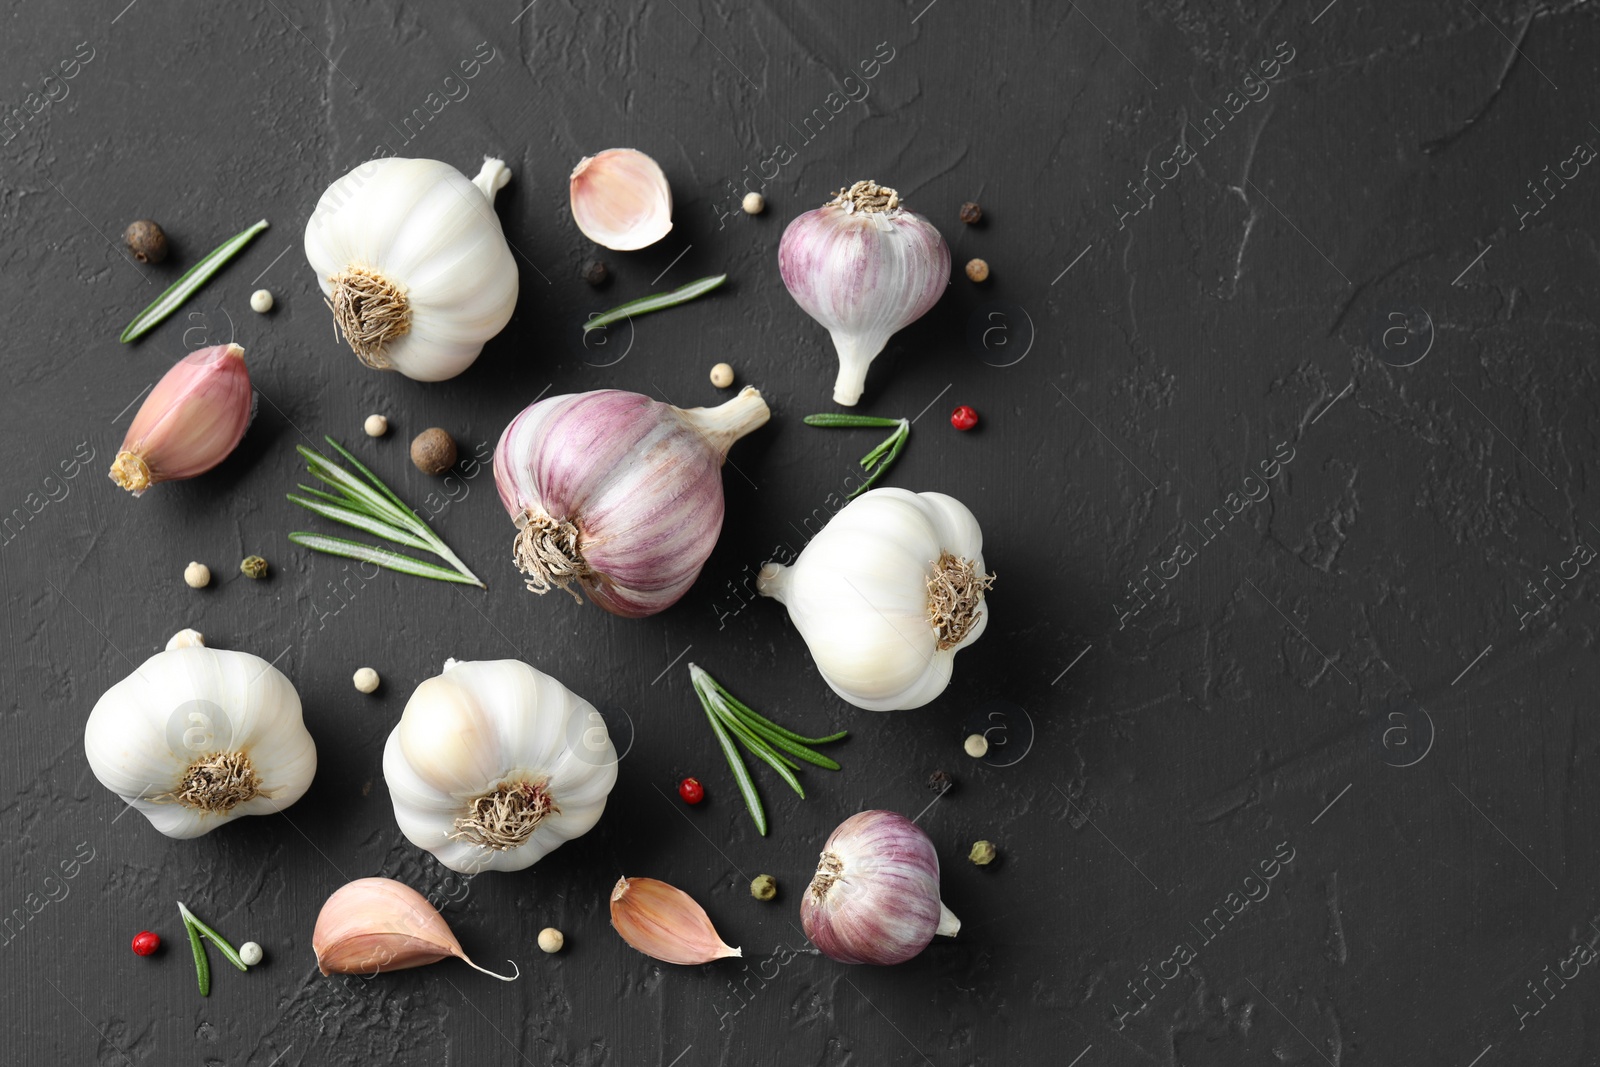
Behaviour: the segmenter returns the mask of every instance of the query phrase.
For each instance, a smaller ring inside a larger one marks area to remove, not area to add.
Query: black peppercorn
[[[948,772],[941,769],[933,772],[929,776],[926,783],[929,790],[937,794],[941,794],[954,786],[954,777]]]
[[[587,262],[583,270],[583,279],[592,286],[598,287],[606,282],[609,276],[607,266],[603,261],[597,259]]]
[[[968,225],[975,225],[981,220],[983,215],[981,207],[976,202],[966,202],[960,208],[959,217],[961,222]]]
[[[125,239],[130,250],[135,259],[142,263],[158,264],[166,259],[168,252],[168,244],[166,236],[159,225],[149,220],[139,220],[130,224],[125,232]]]

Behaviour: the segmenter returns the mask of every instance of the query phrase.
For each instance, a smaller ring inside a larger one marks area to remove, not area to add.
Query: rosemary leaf
[[[886,428],[899,426],[905,420],[893,418],[878,417],[841,413],[823,413],[806,416],[803,420],[804,424],[819,427],[834,427],[857,428],[865,427]]]
[[[791,740],[804,745],[814,745],[834,742],[848,737],[848,731],[841,731],[825,737],[815,738],[806,737],[782,727],[757,713],[739,700],[711,676],[702,671],[703,679],[717,691],[732,708],[747,718]]]
[[[175,311],[257,235],[268,227],[268,222],[263,219],[225,242],[197,263],[132,321],[121,334],[120,341],[126,343],[135,340],[163,321]]]
[[[767,819],[758,793],[731,738],[699,686],[695,690],[720,745],[753,820],[760,834],[766,837],[768,826]]]
[[[208,997],[210,989],[210,971],[208,959],[198,930],[190,923],[187,910],[180,901],[179,908],[191,947],[196,968],[199,991],[202,997]]]
[[[321,516],[408,547],[430,552],[433,547],[431,543],[358,510],[349,507],[323,503],[291,494],[286,494],[287,499]]]
[[[721,716],[723,724],[728,727],[732,734],[741,741],[748,751],[772,767],[785,782],[804,800],[806,794],[790,768],[799,766],[769,748],[750,729],[729,713]]]
[[[620,305],[589,320],[583,327],[584,332],[627,318],[660,310],[688,302],[717,288],[726,281],[726,273],[699,279],[670,292],[654,294]]]
[[[230,944],[189,910],[183,903],[179,901],[178,906],[187,926],[213,942],[230,962],[241,972],[248,971],[248,967]]]
[[[381,567],[425,578],[484,587],[475,577],[422,561],[384,549],[323,535],[296,531],[288,535],[290,541],[310,549],[341,557],[371,562]]]
[[[868,478],[845,498],[851,500],[865,492],[878,482],[899,456],[909,438],[911,427],[910,420],[835,413],[825,413],[807,416],[802,420],[808,425],[821,427],[852,428],[871,427],[875,428],[894,427],[895,431],[860,460],[860,466],[870,472]]]

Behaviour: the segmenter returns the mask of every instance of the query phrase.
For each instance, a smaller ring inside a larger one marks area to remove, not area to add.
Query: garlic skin
[[[574,220],[583,234],[596,243],[612,250],[638,250],[660,241],[671,229],[671,189],[660,166],[650,156],[634,149],[610,149],[580,160],[569,177],[569,199]]]
[[[399,827],[408,839],[454,871],[470,873],[523,870],[566,841],[583,835],[598,822],[617,777],[617,755],[598,710],[553,678],[517,660],[466,662],[451,660],[442,673],[419,684],[385,746],[383,766]]]
[[[102,695],[88,718],[83,739],[89,765],[100,782],[141,813],[165,836],[182,839],[200,836],[242,816],[276,814],[296,802],[309,788],[317,766],[316,747],[303,722],[300,701],[292,683],[270,663],[249,653],[205,648],[198,633],[188,629],[175,636],[167,649],[153,656]]]
[[[779,244],[779,268],[784,284],[802,309],[829,330],[841,363],[832,398],[840,405],[855,406],[863,392],[868,367],[894,334],[932,309],[949,284],[951,254],[941,234],[926,217],[903,208],[896,191],[865,180],[842,190],[825,206],[802,214],[789,223]]]
[[[684,595],[698,576],[720,533],[724,512],[721,470],[732,443],[767,422],[771,414],[759,391],[747,386],[736,397],[714,408],[680,409],[637,393],[604,390],[546,398],[526,408],[508,425],[497,446],[493,468],[501,500],[518,528],[513,556],[531,591],[540,594],[562,587],[581,601],[576,585],[607,611],[626,617],[644,617],[666,609]]]
[[[112,480],[137,497],[155,483],[192,478],[215,467],[237,447],[253,416],[253,393],[242,347],[232,343],[197,350],[178,362],[161,379],[139,407],[109,473]]]
[[[642,953],[664,962],[682,965],[696,965],[722,958],[742,957],[742,949],[725,945],[702,907],[686,893],[664,882],[648,878],[630,878],[625,876],[615,884],[610,899],[612,924],[624,941]]]
[[[954,937],[961,923],[939,898],[939,861],[931,839],[909,819],[895,812],[870,810],[854,815],[839,825],[827,839],[813,880],[802,895],[801,916],[804,933],[823,954],[841,963],[891,965],[909,960],[926,948],[936,934]]]
[[[514,980],[520,972],[503,977],[470,961],[440,913],[419,892],[391,878],[371,877],[351,881],[333,893],[320,910],[312,936],[313,949],[321,974],[374,974],[423,966],[453,955],[474,969],[506,982]]]
[[[519,284],[517,268],[493,206],[494,194],[508,183],[511,174],[502,160],[486,159],[477,178],[471,181],[450,165],[435,160],[388,158],[370,160],[336,180],[322,195],[305,228],[305,252],[334,315],[336,331],[368,367],[396,371],[417,381],[440,381],[459,375],[478,357],[484,344],[503,329],[515,309]]]
[[[983,594],[993,579],[984,570],[981,529],[972,513],[955,498],[939,493],[915,493],[897,488],[879,488],[863,494],[838,512],[789,567],[769,561],[757,575],[757,591],[785,605],[825,681],[839,696],[857,707],[877,711],[919,708],[939,696],[950,682],[955,654],[978,639],[988,624],[988,613]]]

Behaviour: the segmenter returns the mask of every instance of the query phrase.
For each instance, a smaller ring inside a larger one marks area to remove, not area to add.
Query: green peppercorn
[[[750,891],[753,897],[762,902],[773,900],[777,893],[777,882],[771,875],[761,874],[751,881]]]
[[[252,555],[245,558],[240,565],[241,572],[246,576],[252,579],[261,579],[265,577],[268,571],[268,563],[264,558],[258,555]]]
[[[985,866],[993,862],[997,856],[997,850],[993,843],[986,840],[980,840],[973,845],[969,853],[969,860],[976,865]]]

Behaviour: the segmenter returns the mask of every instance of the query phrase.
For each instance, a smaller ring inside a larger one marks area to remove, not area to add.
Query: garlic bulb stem
[[[491,209],[497,192],[508,184],[512,173],[502,160],[486,157],[478,175],[471,182],[479,189],[488,201]]]
[[[677,409],[678,416],[712,445],[724,462],[728,453],[735,442],[766,423],[770,418],[770,410],[756,387],[746,386],[735,397],[715,407],[705,408]]]
[[[941,936],[955,937],[960,930],[961,922],[941,900],[939,905],[940,915],[939,923],[936,929],[936,935]]]
[[[873,360],[886,346],[893,332],[857,334],[846,329],[829,330],[840,365],[834,386],[833,401],[842,406],[853,406],[858,403],[864,391],[868,370]]]

